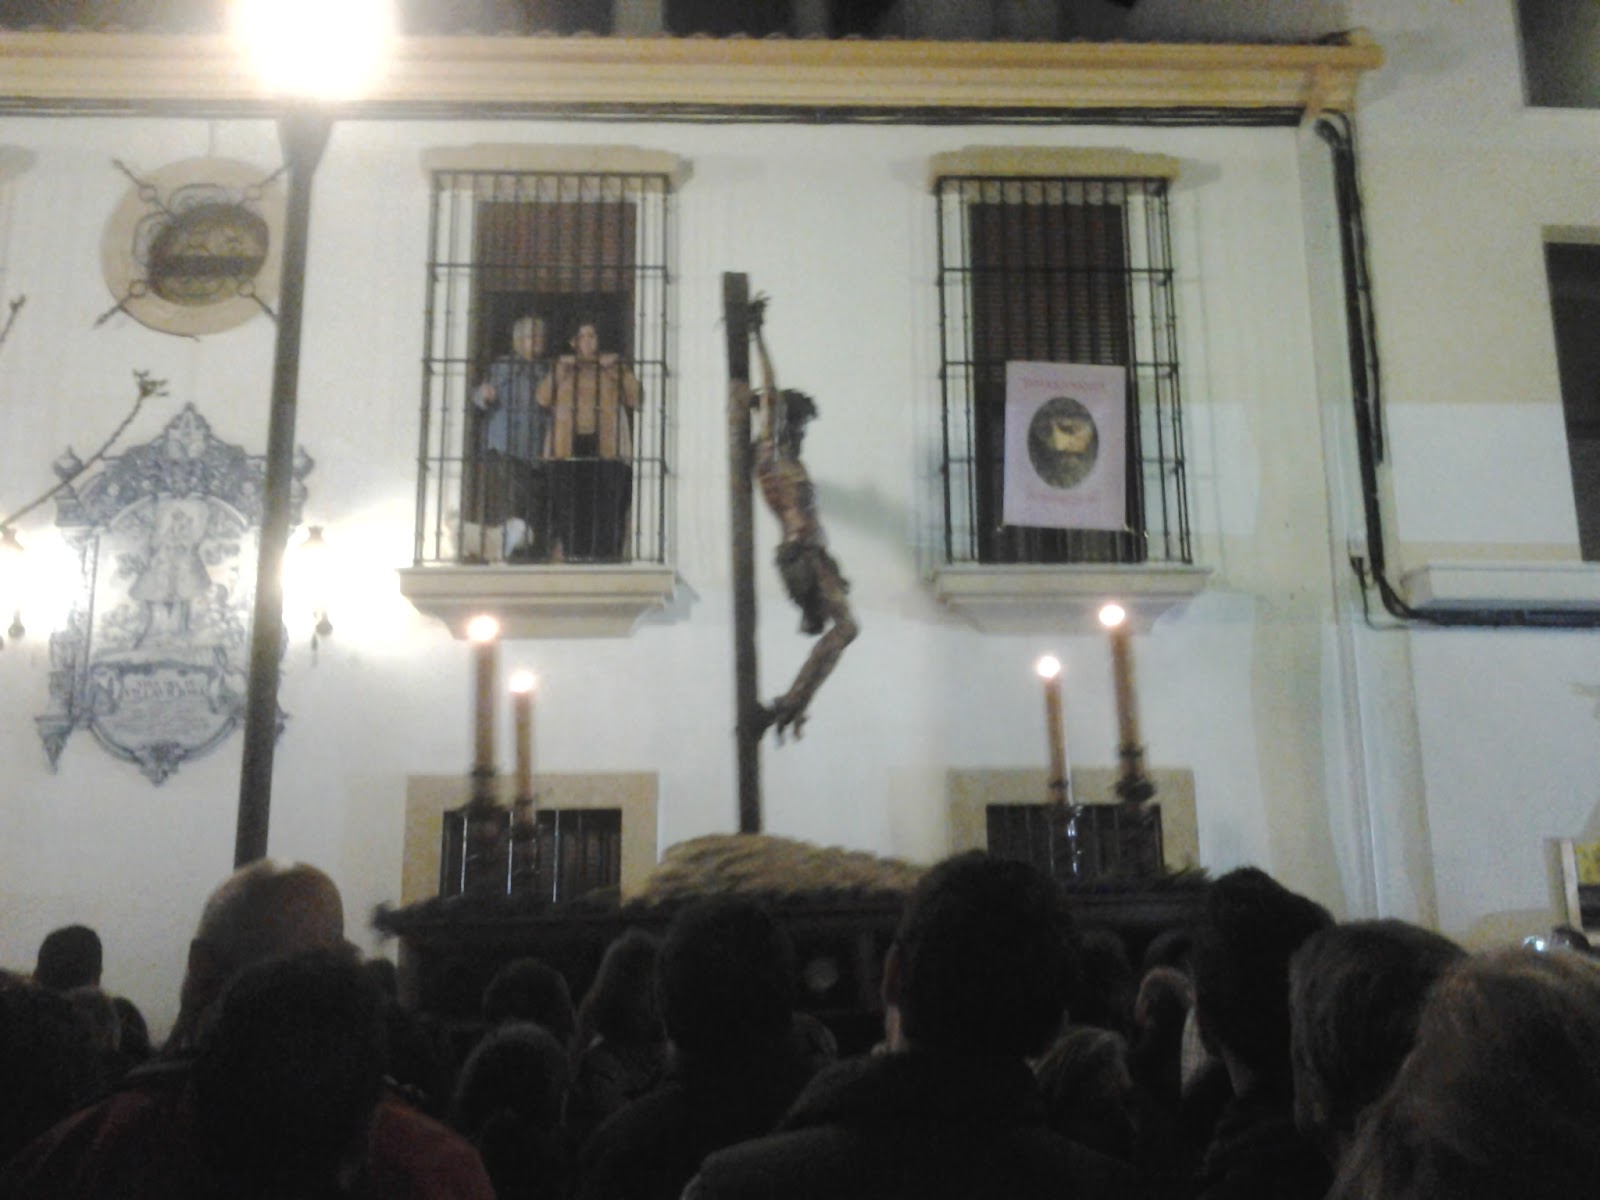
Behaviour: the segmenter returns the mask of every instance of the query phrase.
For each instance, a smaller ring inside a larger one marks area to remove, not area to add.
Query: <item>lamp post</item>
[[[255,59],[266,86],[284,98],[277,127],[288,171],[288,193],[268,433],[235,850],[236,867],[266,856],[274,753],[278,729],[280,666],[284,647],[282,565],[289,532],[303,304],[313,178],[332,130],[333,118],[323,101],[361,87],[361,71],[374,68],[386,37],[380,0],[326,6],[301,0],[248,0],[235,7],[236,30],[247,52]],[[330,20],[331,13],[347,17],[345,24]],[[371,25],[348,24],[364,17]]]

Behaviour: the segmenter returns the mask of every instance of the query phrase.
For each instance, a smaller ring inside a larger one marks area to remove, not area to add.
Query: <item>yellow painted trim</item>
[[[429,147],[421,155],[424,172],[512,171],[553,174],[593,174],[597,173],[666,176],[673,190],[681,188],[691,175],[691,165],[687,160],[667,152],[628,146],[551,145],[510,143],[481,143],[459,147]]]
[[[1141,153],[1120,149],[975,146],[933,155],[929,160],[928,177],[930,187],[942,178],[973,176],[983,177],[1102,178],[1116,179],[1153,178],[1176,179],[1179,172],[1179,160],[1167,155]]]
[[[1575,543],[1443,543],[1406,541],[1391,551],[1401,569],[1432,563],[1517,564],[1544,565],[1554,563],[1582,563],[1581,548]]]
[[[1363,35],[1341,45],[1251,45],[1088,43],[987,43],[782,39],[457,37],[401,39],[387,76],[366,101],[339,109],[342,115],[440,115],[466,112],[565,109],[702,109],[734,115],[750,110],[861,109],[1053,110],[1171,108],[1351,110],[1360,74],[1382,64],[1382,51]],[[267,109],[269,98],[232,42],[225,38],[102,33],[0,32],[0,101],[14,110],[47,111],[56,106],[132,109]]]

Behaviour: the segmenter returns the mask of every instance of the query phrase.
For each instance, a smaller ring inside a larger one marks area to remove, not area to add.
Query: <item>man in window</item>
[[[548,412],[550,425],[546,440],[546,455],[551,461],[552,557],[558,560],[618,560],[624,557],[632,489],[631,415],[638,410],[639,380],[614,352],[601,353],[596,322],[583,318],[571,340],[572,354],[562,355],[538,387],[537,404]]]
[[[512,352],[494,360],[472,398],[481,415],[479,454],[469,473],[467,511],[479,519],[465,524],[463,556],[488,561],[524,561],[543,556],[546,524],[543,478],[535,464],[543,457],[549,415],[536,402],[537,389],[550,372],[545,357],[545,327],[542,317],[530,314],[517,319],[512,328]]]

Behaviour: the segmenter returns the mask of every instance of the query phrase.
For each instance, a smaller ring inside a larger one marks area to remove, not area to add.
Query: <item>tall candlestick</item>
[[[510,687],[512,692],[516,751],[516,799],[520,801],[533,798],[533,695],[536,683],[535,677],[528,671],[519,671],[512,676]]]
[[[492,616],[480,615],[470,621],[467,628],[468,637],[473,642],[476,680],[474,719],[474,755],[473,774],[486,794],[488,781],[495,773],[494,736],[494,711],[496,696],[495,680],[497,663],[499,624]]]
[[[1044,684],[1045,714],[1050,760],[1050,770],[1048,785],[1052,799],[1064,802],[1070,801],[1070,783],[1066,755],[1060,676],[1063,669],[1060,660],[1048,655],[1041,658],[1035,666]]]

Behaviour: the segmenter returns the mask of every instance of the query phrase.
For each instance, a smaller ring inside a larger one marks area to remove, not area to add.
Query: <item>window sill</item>
[[[1401,574],[1401,589],[1409,605],[1418,609],[1506,608],[1550,612],[1600,610],[1600,564],[1582,562],[1529,564],[1511,563],[1462,563],[1440,562],[1427,564]]]
[[[465,638],[465,624],[475,615],[488,612],[500,619],[504,638],[630,637],[643,615],[666,607],[674,596],[677,579],[671,567],[648,564],[611,566],[443,566],[406,568],[399,571],[401,592],[419,611],[445,621],[456,638]]]
[[[1135,631],[1147,631],[1160,617],[1180,607],[1205,588],[1211,572],[1208,568],[1177,565],[1109,566],[1020,565],[1012,566],[962,565],[939,568],[932,577],[937,599],[988,633],[1087,632],[1098,628],[1097,609],[1112,599],[1125,606]]]

